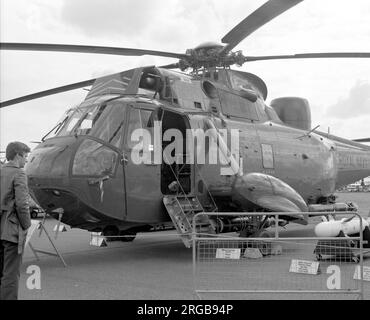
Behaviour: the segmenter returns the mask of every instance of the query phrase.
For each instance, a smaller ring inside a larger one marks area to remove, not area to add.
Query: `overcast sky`
[[[29,42],[131,47],[183,53],[188,48],[192,48],[205,41],[218,41],[239,22],[265,2],[263,0],[64,0],[0,0],[1,23],[0,36],[2,42]],[[331,133],[348,138],[370,137],[370,59],[313,59],[304,60],[252,62],[239,69],[257,74],[264,79],[269,89],[268,103],[275,98],[283,96],[300,96],[308,99],[311,105],[314,127],[320,125],[321,131],[327,131],[330,126]],[[370,52],[370,0],[306,0],[263,27],[245,40],[235,50],[243,50],[244,55],[262,55],[344,51]],[[138,66],[155,64],[159,65],[176,62],[172,59],[149,57],[121,57],[85,54],[26,52],[0,52],[1,72],[0,101],[102,75],[118,72]],[[4,150],[9,141],[20,140],[33,147],[30,141],[39,141],[56,123],[67,108],[79,104],[85,97],[86,91],[80,89],[4,108],[0,112],[0,149]]]

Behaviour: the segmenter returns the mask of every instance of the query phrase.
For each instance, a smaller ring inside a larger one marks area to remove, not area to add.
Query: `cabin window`
[[[82,142],[77,151],[74,159],[72,171],[72,175],[89,176],[101,176],[112,175],[114,174],[118,159],[118,153],[106,146],[100,143],[89,139],[87,139]]]
[[[180,105],[181,107],[189,109],[196,109],[205,110],[209,100],[202,90],[200,88],[200,81],[192,81],[188,79],[184,78],[182,79],[173,81],[172,85],[173,93],[173,102],[177,101],[176,103]]]
[[[238,95],[223,90],[219,90],[219,94],[220,98],[222,111],[225,116],[235,117],[258,121],[259,119],[258,114],[256,108],[256,103],[251,102],[248,100]]]
[[[194,107],[198,109],[202,109],[202,104],[199,102],[194,102]]]

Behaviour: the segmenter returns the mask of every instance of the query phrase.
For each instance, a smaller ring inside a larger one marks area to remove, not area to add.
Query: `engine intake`
[[[303,98],[295,97],[285,97],[281,98],[275,99],[271,102],[271,107],[273,107],[276,112],[281,120],[286,124],[290,126],[298,129],[307,130],[311,130],[311,112],[308,100]]]

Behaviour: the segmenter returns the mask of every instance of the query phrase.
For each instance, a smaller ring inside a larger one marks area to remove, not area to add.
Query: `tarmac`
[[[80,230],[71,230],[59,234],[55,244],[68,266],[64,267],[58,257],[39,254],[40,260],[36,260],[31,250],[27,248],[24,255],[20,286],[20,299],[59,299],[63,300],[90,299],[151,299],[193,299],[192,278],[192,251],[185,248],[183,244],[173,232],[175,231],[140,235],[131,243],[109,242],[107,247],[99,248],[90,246],[90,233]],[[41,276],[41,290],[35,289],[31,290],[27,289],[27,268],[31,265],[40,266]],[[32,245],[36,248],[53,252],[53,248],[44,235],[39,238],[36,232],[36,237],[32,238]],[[52,220],[47,220],[46,225],[49,231],[57,223]],[[54,236],[53,232],[49,233]]]
[[[90,233],[86,231],[67,227],[68,231],[59,233],[55,241],[53,229],[57,222],[52,219],[46,219],[45,225],[67,265],[65,268],[58,257],[43,254],[39,254],[39,261],[28,246],[25,250],[21,272],[19,299],[30,300],[121,300],[191,300],[200,298],[194,292],[192,250],[185,247],[174,230],[162,232],[139,234],[133,242],[109,242],[107,247],[100,248],[90,246]],[[313,229],[314,225],[304,226],[291,225],[283,232],[284,236],[293,236],[307,237],[314,236]],[[52,247],[44,233],[40,238],[37,229],[31,239],[32,247],[53,252]],[[29,284],[31,273],[27,274],[29,266],[38,266],[41,273],[41,289],[30,289]],[[365,299],[370,301],[370,282],[364,282]],[[212,299],[235,299],[236,296],[219,295],[206,297]],[[251,298],[262,299],[285,298],[278,295],[256,296]],[[279,268],[277,264],[275,280],[279,282]],[[232,270],[228,269],[226,276],[233,277]],[[364,265],[370,266],[370,258],[365,260]],[[297,295],[286,298],[298,299]],[[364,210],[363,215],[367,215]]]

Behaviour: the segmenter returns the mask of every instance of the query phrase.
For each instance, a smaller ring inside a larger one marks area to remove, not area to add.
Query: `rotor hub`
[[[241,67],[246,60],[241,51],[233,52],[224,52],[225,45],[215,42],[206,42],[199,45],[193,49],[188,49],[186,52],[187,58],[180,60],[179,65],[181,70],[185,70],[191,68],[195,70],[199,70],[201,68],[206,68],[206,69],[219,67],[226,68],[232,65],[236,64]]]

